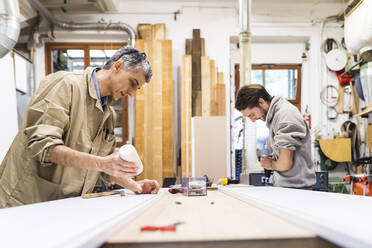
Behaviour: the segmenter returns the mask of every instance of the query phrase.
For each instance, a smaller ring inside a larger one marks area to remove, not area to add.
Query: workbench
[[[4,209],[0,209],[0,230],[2,247],[168,247],[174,246],[181,247],[313,247],[368,247],[372,246],[372,238],[369,234],[369,224],[372,220],[372,198],[359,196],[271,187],[234,186],[221,188],[217,191],[209,191],[207,196],[186,197],[180,194],[171,194],[164,190],[156,195],[135,195],[130,193],[123,197],[116,195],[87,199],[79,197]],[[182,222],[175,232],[141,232],[140,227],[151,225],[159,226],[172,224],[176,222]]]

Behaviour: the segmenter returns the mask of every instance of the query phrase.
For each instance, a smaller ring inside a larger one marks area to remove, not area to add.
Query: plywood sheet
[[[176,195],[166,194],[147,211],[131,223],[112,235],[107,242],[106,246],[117,244],[160,242],[205,241],[228,240],[255,240],[259,239],[270,240],[274,240],[300,238],[315,238],[313,233],[303,229],[241,201],[217,191],[209,191],[207,196],[203,197],[187,197],[180,194]],[[139,232],[142,226],[154,225],[156,226],[169,225],[176,222],[183,222],[184,224],[179,225],[176,232]],[[178,202],[182,204],[176,204]]]
[[[198,177],[207,174],[210,179],[214,179],[216,183],[218,179],[227,176],[227,156],[226,121],[225,117],[211,116],[193,117],[191,122],[192,128],[192,137],[191,137],[193,156],[193,175]]]
[[[191,55],[186,55],[182,57],[181,72],[181,166],[182,170],[181,175],[183,177],[191,177],[191,117],[192,105],[191,107],[192,95],[191,97],[192,89],[191,85],[192,81],[191,67],[192,63]]]

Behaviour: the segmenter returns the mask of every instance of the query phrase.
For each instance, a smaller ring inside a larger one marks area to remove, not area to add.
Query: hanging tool
[[[175,232],[176,230],[177,225],[185,223],[183,222],[177,222],[175,223],[170,225],[164,226],[151,226],[153,225],[145,226],[141,227],[140,230],[141,232],[150,231],[162,231],[162,232],[166,231],[170,231]]]

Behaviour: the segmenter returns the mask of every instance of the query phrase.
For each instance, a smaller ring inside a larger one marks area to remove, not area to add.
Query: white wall
[[[7,55],[0,59],[0,74],[2,77],[1,83],[0,98],[2,101],[0,108],[1,123],[0,130],[0,161],[2,161],[8,150],[18,130],[17,115],[16,95],[14,79],[13,60],[9,52]]]

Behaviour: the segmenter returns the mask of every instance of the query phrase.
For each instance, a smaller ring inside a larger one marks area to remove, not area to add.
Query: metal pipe
[[[19,12],[15,0],[2,0],[0,3],[0,59],[4,56],[10,51],[12,50],[16,43],[17,43],[20,31],[20,24],[18,18]]]
[[[247,85],[251,83],[251,32],[250,28],[251,8],[251,0],[239,0],[239,10],[240,30],[239,36],[240,58],[240,85],[242,86]],[[243,117],[243,138],[242,161],[242,174],[247,174],[251,172],[258,171],[263,171],[258,161],[256,153],[256,125],[247,118]],[[250,138],[248,142],[246,142],[246,138]]]
[[[124,23],[108,23],[110,24],[104,23],[66,23],[55,19],[47,9],[37,0],[28,0],[32,6],[38,10],[42,16],[43,16],[53,25],[57,27],[62,29],[73,30],[112,30],[125,31],[129,35],[130,39],[130,44],[133,48],[135,45],[135,41],[136,33],[134,29],[130,26]]]
[[[47,9],[37,0],[28,0],[33,7],[39,11],[41,15],[45,17],[50,24],[61,29],[70,30],[111,30],[124,31],[129,35],[130,43],[129,41],[130,46],[135,47],[136,32],[132,27],[124,23],[118,22],[120,23],[66,23],[55,19]],[[135,104],[134,97],[128,97],[128,120],[129,124],[128,131],[128,139],[127,143],[134,143],[135,129],[134,127],[135,123]]]

